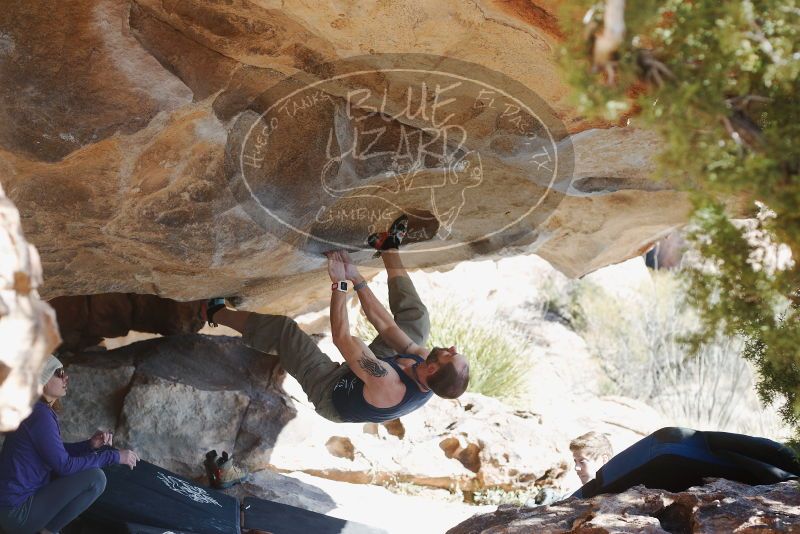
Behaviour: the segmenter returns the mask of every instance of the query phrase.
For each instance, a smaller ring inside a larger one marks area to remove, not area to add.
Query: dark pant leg
[[[298,381],[318,413],[331,420],[338,421],[338,415],[332,405],[333,382],[346,371],[341,364],[331,360],[329,356],[320,350],[312,338],[300,329],[294,320],[285,316],[253,313],[247,321],[243,335],[243,342],[248,346],[258,351],[279,356],[282,367]]]
[[[424,346],[427,341],[430,330],[430,322],[427,308],[422,302],[410,278],[405,276],[391,278],[388,282],[389,302],[391,311],[398,326],[418,345]],[[370,348],[375,355],[381,357],[394,356],[397,352],[387,345],[379,334],[371,344]]]
[[[32,500],[27,520],[17,532],[13,531],[8,534],[30,534],[35,533],[45,528],[53,533],[60,530],[84,511],[97,499],[104,490],[106,485],[106,476],[100,468],[93,468],[61,478],[55,480],[38,491]]]

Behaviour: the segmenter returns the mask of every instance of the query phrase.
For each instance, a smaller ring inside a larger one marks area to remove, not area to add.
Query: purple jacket
[[[62,477],[85,470],[119,463],[119,452],[115,450],[92,451],[89,440],[75,443],[64,443],[61,437],[60,429],[56,413],[45,403],[37,400],[31,413],[14,432],[8,434],[0,452],[0,507],[15,507],[21,505],[32,495],[51,481],[51,476]]]

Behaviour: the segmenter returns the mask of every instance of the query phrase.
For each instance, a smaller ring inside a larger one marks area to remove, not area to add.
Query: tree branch
[[[609,85],[614,82],[613,68],[614,56],[619,49],[623,42],[626,28],[624,18],[625,4],[625,0],[606,0],[605,8],[603,16],[603,27],[600,33],[595,35],[593,54],[593,63],[596,70],[605,69],[609,76]]]

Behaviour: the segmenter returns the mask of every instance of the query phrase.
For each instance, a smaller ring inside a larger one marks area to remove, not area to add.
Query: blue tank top
[[[344,422],[382,422],[394,419],[407,414],[422,406],[429,400],[433,393],[430,391],[424,392],[420,390],[418,384],[404,372],[402,368],[396,363],[396,358],[405,358],[412,359],[419,363],[425,360],[419,356],[415,355],[399,355],[392,357],[380,359],[393,367],[406,387],[406,392],[401,400],[397,405],[387,408],[380,408],[370,405],[364,398],[363,392],[364,382],[350,370],[335,384],[332,396],[334,406]]]

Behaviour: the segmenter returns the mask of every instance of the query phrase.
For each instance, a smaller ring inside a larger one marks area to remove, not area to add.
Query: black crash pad
[[[618,454],[598,470],[595,478],[571,495],[578,498],[587,498],[606,493],[619,493],[639,484],[675,492],[682,491],[692,486],[703,484],[703,477],[723,478],[752,485],[771,484],[800,477],[800,464],[790,449],[769,439],[725,432],[696,431],[691,429],[678,427],[665,427],[644,438]]]
[[[183,530],[179,530],[172,528],[156,527],[131,523],[117,524],[119,523],[98,522],[82,517],[74,521],[62,530],[63,534],[193,534]]]
[[[162,527],[156,527],[137,524],[130,523],[126,523],[120,531],[120,534],[190,534],[185,531],[173,529],[173,528],[166,530]]]
[[[378,528],[333,517],[284,504],[252,497],[248,497],[243,500],[242,508],[244,512],[244,529],[256,529],[277,534],[378,534],[387,532]]]
[[[149,528],[156,528],[152,532],[171,530],[176,533],[211,534],[240,534],[240,507],[237,499],[215,490],[203,487],[174,473],[147,462],[141,460],[133,470],[121,465],[110,466],[103,469],[107,477],[106,489],[92,506],[81,515],[84,524],[94,526],[98,533],[123,532],[150,534]],[[84,527],[83,532],[93,531]]]

